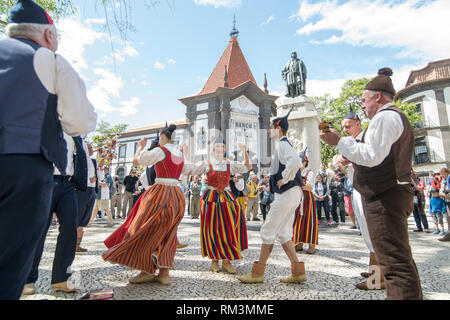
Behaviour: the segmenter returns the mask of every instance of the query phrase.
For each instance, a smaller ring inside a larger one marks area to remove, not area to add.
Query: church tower
[[[201,91],[196,95],[179,99],[187,108],[186,112],[190,144],[189,161],[194,162],[209,159],[211,144],[217,135],[221,134],[225,139],[227,146],[227,156],[239,161],[243,160],[242,155],[238,155],[238,144],[243,143],[247,145],[253,165],[253,171],[257,172],[269,168],[272,149],[271,143],[267,133],[272,115],[276,115],[276,108],[275,101],[279,98],[268,93],[265,75],[265,91],[258,86],[241,49],[238,40],[239,32],[236,28],[236,23],[234,19],[234,25],[230,35],[230,39],[226,48]]]

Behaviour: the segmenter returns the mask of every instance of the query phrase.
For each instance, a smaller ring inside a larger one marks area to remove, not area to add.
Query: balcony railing
[[[439,161],[436,160],[436,156],[435,152],[428,152],[430,153],[425,153],[417,155],[414,155],[414,165],[430,164],[434,163],[438,163]]]

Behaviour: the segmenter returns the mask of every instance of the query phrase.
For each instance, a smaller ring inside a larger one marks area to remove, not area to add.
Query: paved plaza
[[[320,226],[318,252],[314,255],[309,255],[304,252],[298,252],[299,259],[306,262],[307,282],[303,284],[280,284],[279,279],[290,274],[289,262],[280,245],[276,244],[267,266],[264,284],[248,285],[241,284],[235,276],[222,272],[217,274],[210,271],[210,260],[201,257],[199,236],[200,228],[199,220],[192,220],[186,215],[179,227],[178,235],[181,242],[190,244],[187,248],[177,251],[169,286],[163,286],[157,283],[149,283],[137,285],[128,283],[128,279],[139,273],[124,267],[104,262],[101,257],[106,248],[102,242],[115,228],[105,228],[107,221],[95,221],[91,227],[86,229],[82,246],[90,250],[85,253],[77,253],[73,266],[73,278],[80,292],[76,294],[53,293],[50,288],[51,267],[58,231],[57,227],[52,226],[46,240],[45,250],[40,266],[40,276],[37,285],[37,294],[21,299],[42,300],[72,300],[77,299],[88,290],[110,288],[114,288],[116,300],[216,300],[364,300],[378,300],[386,298],[385,291],[360,291],[353,286],[363,280],[359,275],[368,269],[369,255],[359,231],[350,229],[350,223],[341,224],[337,227]],[[413,233],[414,222],[411,217],[409,221],[411,247],[420,275],[425,299],[450,300],[450,243],[438,241],[439,236],[423,233]],[[260,244],[259,231],[261,222],[248,222],[249,249],[243,253],[243,259],[233,263],[239,276],[250,271],[252,263],[258,259]],[[121,224],[116,223],[115,229]]]

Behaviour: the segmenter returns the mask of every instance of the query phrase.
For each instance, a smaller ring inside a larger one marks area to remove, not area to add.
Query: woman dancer
[[[222,260],[222,269],[231,274],[235,274],[236,270],[232,267],[230,261],[241,259],[241,251],[248,249],[248,244],[246,224],[244,213],[238,202],[228,187],[231,175],[247,173],[252,168],[245,144],[240,144],[239,147],[243,153],[245,158],[244,164],[227,160],[225,157],[226,147],[225,143],[222,137],[218,137],[215,142],[213,148],[213,160],[202,163],[196,166],[194,174],[198,175],[206,173],[207,175],[208,186],[203,195],[200,203],[201,213],[201,244],[202,256],[207,257],[212,260],[212,272],[219,272],[219,260]]]
[[[103,254],[103,260],[123,265],[142,271],[139,275],[129,280],[132,283],[141,283],[155,280],[166,286],[169,282],[169,271],[173,266],[174,257],[176,249],[176,236],[177,228],[184,215],[185,201],[184,196],[178,186],[179,178],[182,173],[184,165],[183,154],[172,143],[172,136],[177,126],[172,125],[168,128],[164,128],[161,132],[159,146],[151,151],[143,151],[148,141],[144,137],[139,143],[139,147],[134,158],[134,165],[150,166],[154,165],[157,176],[155,183],[141,198],[137,212],[129,227],[124,240]],[[158,276],[153,275],[159,269]]]
[[[300,156],[303,166],[301,170],[303,179],[304,186],[301,187],[304,194],[304,198],[302,204],[296,209],[296,215],[294,224],[293,241],[296,246],[296,251],[303,251],[303,244],[308,243],[309,245],[308,254],[316,254],[315,246],[318,244],[318,220],[316,212],[316,204],[313,192],[315,184],[315,175],[313,171],[307,169],[309,165],[309,161],[306,155],[306,149]],[[303,215],[300,213],[303,212]]]

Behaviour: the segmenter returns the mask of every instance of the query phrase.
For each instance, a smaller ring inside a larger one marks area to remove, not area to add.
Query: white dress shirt
[[[359,143],[352,137],[347,137],[341,138],[337,146],[340,153],[350,161],[359,165],[367,167],[375,167],[381,164],[386,159],[390,152],[392,145],[399,139],[403,132],[404,128],[402,120],[399,114],[394,111],[390,111],[380,112],[388,107],[393,106],[390,102],[381,108],[371,121],[366,131],[365,139],[365,143]]]
[[[237,183],[235,183],[235,186],[238,191],[243,191],[245,187],[245,184],[243,179],[239,179]]]
[[[86,156],[88,172],[86,173],[88,174],[87,178],[88,178],[87,182],[87,186],[90,187],[95,187],[95,180],[92,184],[90,181],[91,178],[95,178],[95,168],[92,160],[89,156],[89,152],[88,147],[86,143],[83,138],[82,144],[83,142],[83,148],[85,152]]]
[[[144,188],[147,190],[150,186],[148,182],[147,173],[146,175],[146,171],[145,169],[141,175],[140,174],[140,178],[139,180]]]
[[[289,181],[294,180],[297,173],[301,168],[302,164],[301,160],[299,156],[293,147],[285,140],[281,140],[278,144],[277,150],[275,152],[274,158],[272,162],[270,173],[272,175],[277,174],[279,167],[279,162],[284,165],[285,165],[285,169],[282,173],[282,181],[283,185],[288,183]]]
[[[64,132],[64,138],[66,142],[67,146],[67,160],[66,175],[69,176],[73,176],[74,172],[74,168],[73,157],[76,152],[75,142],[74,144],[73,138]],[[61,175],[61,174],[58,169],[54,165],[54,175]]]
[[[89,101],[87,97],[85,84],[78,74],[66,60],[61,56],[46,48],[42,47],[36,51],[34,58],[34,68],[43,85],[49,93],[57,95],[58,99],[58,103],[57,110],[63,131],[72,136],[79,136],[94,131],[96,126],[97,119],[97,115],[94,111],[94,107]]]

